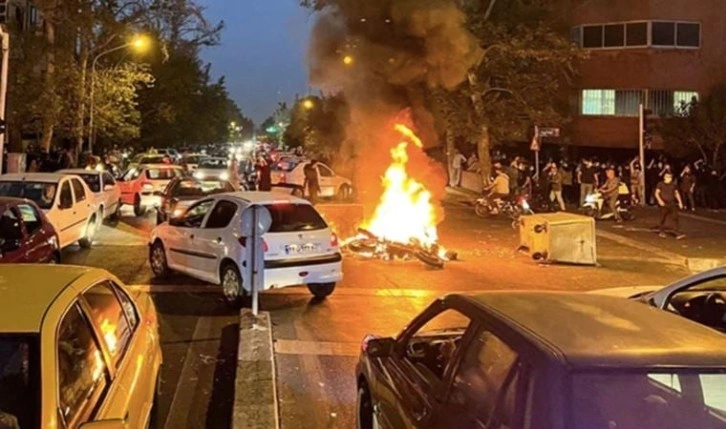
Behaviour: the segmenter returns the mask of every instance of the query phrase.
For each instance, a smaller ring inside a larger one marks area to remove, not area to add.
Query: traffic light
[[[8,2],[8,0],[0,0],[0,24],[3,24],[7,22]]]

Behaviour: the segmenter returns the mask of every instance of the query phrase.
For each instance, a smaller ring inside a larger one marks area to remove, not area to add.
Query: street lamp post
[[[117,51],[131,47],[140,50],[145,48],[147,44],[147,40],[141,36],[137,36],[132,41],[104,51],[96,55],[92,61],[91,70],[90,104],[89,109],[89,152],[93,153],[93,146],[95,142],[95,126],[94,122],[95,116],[95,92],[96,70],[97,64],[100,58]]]

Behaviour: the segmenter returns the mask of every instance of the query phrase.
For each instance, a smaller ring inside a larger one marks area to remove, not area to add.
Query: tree
[[[726,167],[722,151],[726,146],[726,84],[715,86],[703,100],[693,100],[689,103],[683,103],[674,115],[667,117],[663,119],[659,130],[665,142],[665,150],[675,156],[682,157],[699,156],[714,169],[720,170]]]
[[[286,145],[292,147],[303,147],[306,153],[326,162],[331,162],[339,151],[346,136],[346,127],[349,117],[349,112],[347,103],[341,94],[327,96],[309,96],[303,99],[297,99],[290,112],[289,125],[286,129],[283,139]]]

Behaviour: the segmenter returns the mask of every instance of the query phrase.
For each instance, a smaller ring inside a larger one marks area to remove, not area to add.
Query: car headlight
[[[530,210],[530,206],[527,200],[522,200],[522,206],[524,210]]]
[[[200,179],[198,180],[204,179],[205,174],[199,171],[195,171],[193,175],[195,177],[193,178]]]
[[[229,173],[227,172],[222,172],[219,177],[220,177],[221,180],[228,180],[229,178]]]

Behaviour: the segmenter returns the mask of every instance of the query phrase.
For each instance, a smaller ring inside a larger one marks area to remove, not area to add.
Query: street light
[[[137,34],[128,42],[119,46],[103,51],[96,55],[92,61],[91,72],[90,104],[89,119],[89,152],[93,153],[93,147],[95,140],[94,118],[95,114],[95,89],[96,67],[99,59],[111,53],[131,47],[138,52],[142,53],[147,50],[151,43],[149,37],[139,34]]]
[[[343,57],[343,63],[348,66],[353,64],[354,60],[353,56],[347,55]]]
[[[302,106],[307,110],[311,110],[315,107],[315,103],[310,99],[306,99],[302,102]]]

